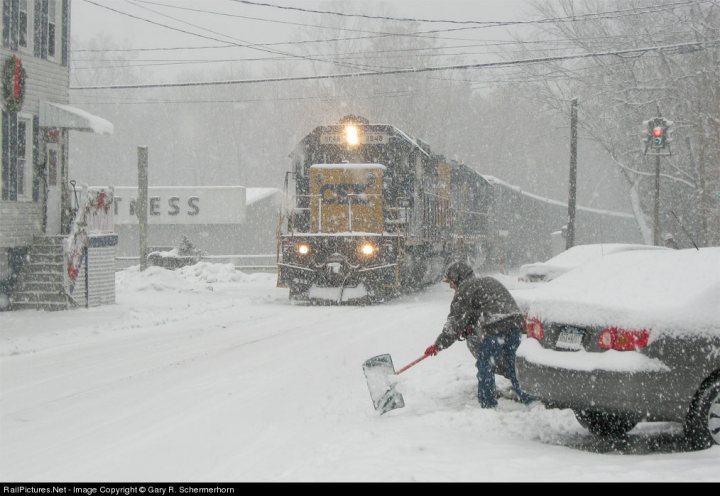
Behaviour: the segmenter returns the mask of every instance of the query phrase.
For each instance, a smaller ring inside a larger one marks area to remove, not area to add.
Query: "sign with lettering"
[[[246,210],[246,188],[242,186],[168,186],[164,187],[149,187],[147,211],[149,224],[201,224],[241,224],[245,222]],[[115,224],[137,224],[137,187],[122,187],[114,187],[114,204]]]
[[[360,144],[385,144],[389,143],[390,135],[385,133],[377,132],[361,132],[358,133],[358,139]],[[321,134],[320,139],[320,144],[332,144],[341,145],[346,144],[346,134],[342,133],[329,133]]]

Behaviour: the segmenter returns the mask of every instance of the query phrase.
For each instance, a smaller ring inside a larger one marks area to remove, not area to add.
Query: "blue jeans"
[[[520,343],[521,331],[517,329],[513,329],[490,336],[485,336],[480,345],[476,365],[478,371],[477,376],[479,382],[478,387],[478,400],[483,408],[493,408],[497,405],[495,375],[496,361],[503,360],[514,390],[521,402],[528,403],[533,399],[521,390],[515,371],[515,355]]]

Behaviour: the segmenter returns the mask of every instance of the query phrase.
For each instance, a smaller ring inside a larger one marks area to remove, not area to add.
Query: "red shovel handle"
[[[395,373],[399,374],[405,371],[418,363],[423,360],[429,357],[431,355],[423,355],[407,365],[402,368]]]

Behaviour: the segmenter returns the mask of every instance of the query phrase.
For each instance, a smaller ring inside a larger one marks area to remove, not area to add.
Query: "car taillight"
[[[636,330],[632,330],[624,329],[614,326],[604,328],[598,339],[598,344],[601,349],[612,349],[620,351],[636,350],[647,346],[650,333],[648,329]]]
[[[532,317],[534,318],[527,318],[525,323],[527,336],[530,338],[534,338],[540,340],[544,338],[544,330],[541,322],[539,319]]]

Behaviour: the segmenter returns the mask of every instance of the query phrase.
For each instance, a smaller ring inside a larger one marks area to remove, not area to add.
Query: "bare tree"
[[[638,56],[598,56],[578,62],[564,62],[529,68],[532,75],[562,74],[563,79],[547,78],[533,88],[533,96],[558,112],[566,112],[568,99],[576,96],[580,101],[580,124],[584,132],[603,146],[630,186],[631,201],[636,217],[647,242],[651,240],[651,225],[647,213],[652,211],[652,162],[646,158],[638,132],[642,121],[661,114],[674,121],[673,157],[663,161],[661,210],[665,213],[663,230],[677,230],[669,215],[671,209],[676,212],[702,245],[717,244],[720,240],[720,224],[716,208],[713,213],[711,192],[720,189],[720,97],[717,82],[720,78],[718,35],[720,28],[720,5],[704,2],[678,5],[670,0],[649,3],[645,1],[616,2],[616,12],[608,12],[608,3],[595,0],[576,2],[561,0],[536,5],[541,17],[558,21],[546,23],[537,38],[568,42],[572,48],[568,53],[596,53],[643,47],[649,48]],[[697,44],[670,50],[661,47],[683,43]]]

